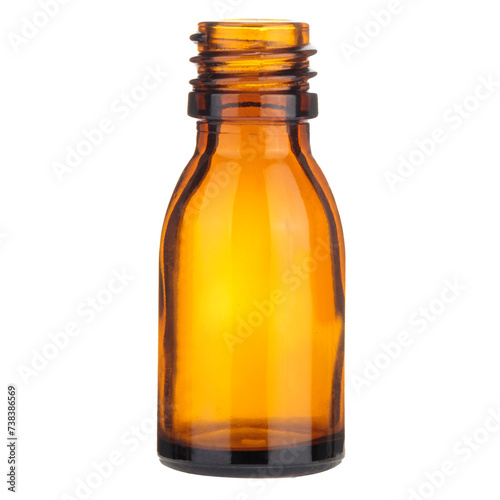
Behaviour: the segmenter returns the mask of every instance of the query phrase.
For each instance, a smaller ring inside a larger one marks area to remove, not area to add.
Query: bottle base
[[[344,457],[344,442],[343,435],[326,441],[309,445],[278,449],[247,451],[235,450],[231,451],[198,449],[168,442],[161,439],[158,440],[158,455],[162,464],[176,470],[193,474],[224,477],[255,478],[266,478],[295,477],[322,472],[339,465]]]
[[[281,466],[243,465],[232,464],[227,466],[215,466],[196,464],[189,462],[159,457],[162,464],[170,468],[183,472],[200,475],[222,477],[245,478],[268,478],[295,477],[313,474],[326,471],[340,464],[343,459],[335,460],[330,460],[319,463],[314,463],[307,465],[298,466],[290,465]]]

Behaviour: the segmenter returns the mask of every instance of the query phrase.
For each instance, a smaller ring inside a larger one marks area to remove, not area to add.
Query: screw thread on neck
[[[289,119],[311,118],[317,115],[317,95],[308,93],[310,79],[317,74],[309,68],[309,57],[315,54],[316,50],[309,44],[309,26],[305,23],[286,21],[256,20],[230,20],[219,22],[203,22],[198,24],[198,32],[191,36],[191,40],[197,42],[199,54],[191,59],[198,67],[198,77],[190,81],[194,91],[190,94],[188,112],[190,116],[210,118],[233,118],[237,112],[227,108],[259,108],[260,116]]]

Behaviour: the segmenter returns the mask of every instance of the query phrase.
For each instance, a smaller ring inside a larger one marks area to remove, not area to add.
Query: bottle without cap
[[[192,58],[199,71],[188,100],[188,114],[198,120],[195,152],[179,179],[168,207],[161,236],[159,298],[158,443],[160,462],[179,471],[218,476],[249,477],[295,476],[324,471],[340,463],[344,456],[344,316],[345,256],[341,224],[331,189],[311,153],[308,120],[317,116],[317,95],[309,92],[309,79],[316,74],[309,68],[309,58],[316,52],[309,43],[309,26],[305,23],[263,20],[202,22],[191,39],[197,43],[198,55]],[[318,139],[330,142],[330,132],[317,130]]]

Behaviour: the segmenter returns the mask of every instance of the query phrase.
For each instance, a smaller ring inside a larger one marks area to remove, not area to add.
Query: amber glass
[[[316,52],[309,44],[308,25],[301,23],[256,20],[202,23],[192,39],[198,43],[199,55],[191,59],[198,64],[198,78],[192,81],[193,91],[189,97],[189,115],[198,118],[196,151],[180,178],[169,205],[162,232],[160,254],[158,426],[158,453],[163,464],[187,472],[224,476],[294,476],[327,470],[340,462],[344,455],[344,249],[341,225],[333,195],[310,150],[308,119],[317,115],[316,96],[308,92],[308,79],[315,74],[309,68],[308,57]]]

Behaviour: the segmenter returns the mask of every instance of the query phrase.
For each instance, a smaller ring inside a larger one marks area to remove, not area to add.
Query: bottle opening
[[[309,43],[309,26],[305,23],[301,23],[283,20],[227,20],[219,22],[203,22],[198,24],[198,32],[190,38],[198,43],[199,52],[252,51],[260,51],[265,52],[278,49],[290,49],[302,47]]]
[[[286,119],[301,118],[311,118],[317,115],[317,95],[308,93],[310,79],[317,74],[309,68],[309,57],[317,52],[309,43],[309,24],[284,20],[229,20],[218,22],[203,22],[198,24],[198,32],[190,37],[197,45],[199,54],[191,59],[198,67],[198,77],[190,81],[194,91],[190,94],[188,114],[195,117],[230,118],[238,114],[238,108],[245,106],[259,112],[267,110],[263,115]],[[224,108],[233,108],[232,112],[222,113]],[[229,100],[220,96],[233,95]],[[272,95],[281,96],[273,101]],[[244,96],[238,99],[236,95]]]

